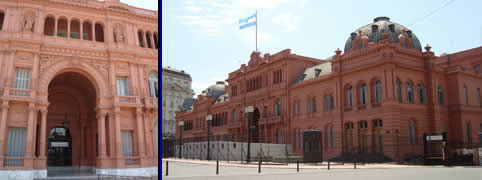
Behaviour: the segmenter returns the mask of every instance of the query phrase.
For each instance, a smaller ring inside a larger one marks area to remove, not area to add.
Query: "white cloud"
[[[183,8],[187,11],[194,13],[198,13],[203,10],[202,8],[195,6],[189,5],[191,6],[186,6]]]
[[[296,30],[298,22],[300,18],[299,16],[295,16],[294,14],[290,13],[282,13],[275,17],[273,20],[274,23],[279,25],[282,27],[281,29],[286,32],[292,32],[295,30]]]

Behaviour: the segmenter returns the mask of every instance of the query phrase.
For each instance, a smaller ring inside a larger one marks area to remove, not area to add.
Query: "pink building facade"
[[[291,53],[289,48],[273,55],[253,52],[247,65],[243,64],[240,68],[230,73],[226,80],[229,84],[225,86],[221,97],[208,92],[217,89],[212,86],[199,96],[196,101],[189,109],[177,113],[176,120],[185,124],[176,130],[176,137],[180,138],[181,127],[183,142],[206,142],[208,122],[212,122],[211,131],[214,140],[241,142],[247,142],[247,119],[244,107],[254,106],[256,115],[252,122],[251,142],[286,144],[290,144],[293,149],[290,155],[303,155],[303,132],[307,130],[317,130],[322,132],[322,144],[323,160],[338,158],[345,153],[381,153],[388,158],[396,161],[424,155],[424,135],[439,135],[446,131],[449,153],[455,154],[457,149],[469,148],[481,143],[482,125],[482,109],[481,100],[482,76],[481,69],[482,47],[475,48],[447,55],[435,56],[428,45],[423,50],[418,38],[408,29],[396,23],[391,22],[388,17],[377,17],[373,22],[354,31],[347,40],[344,51],[336,50],[331,58],[323,60],[305,57]],[[214,116],[215,121],[205,121],[208,115]]]
[[[20,174],[30,177],[46,177],[48,167],[67,166],[87,168],[98,174],[157,175],[158,161],[158,49],[159,45],[158,24],[158,12],[134,7],[121,3],[117,0],[38,0],[34,1],[2,0],[0,6],[0,176]]]

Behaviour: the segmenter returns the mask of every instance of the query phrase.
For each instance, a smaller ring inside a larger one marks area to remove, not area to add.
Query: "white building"
[[[172,68],[168,66],[169,67],[163,67],[162,76],[162,113],[162,136],[164,137],[175,136],[175,112],[180,110],[185,98],[191,98],[194,96],[194,92],[191,87],[192,80],[189,74],[188,74],[182,70],[177,70]]]

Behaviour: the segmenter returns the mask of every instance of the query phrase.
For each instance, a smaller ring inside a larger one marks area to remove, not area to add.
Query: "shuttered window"
[[[21,89],[30,89],[30,70],[28,69],[24,69],[18,68],[17,70],[16,68],[15,77],[14,88]]]
[[[122,144],[122,148],[123,156],[126,157],[132,157],[133,155],[132,148],[133,150],[132,137],[132,132],[130,131],[123,131],[121,132]]]
[[[9,128],[8,131],[8,138],[7,153],[7,157],[24,157],[25,148],[26,130],[25,128]]]
[[[158,84],[158,77],[157,73],[153,72],[150,72],[149,75],[149,86],[150,96],[153,97],[159,97]]]
[[[124,77],[118,77],[117,80],[117,95],[120,96],[128,96],[130,95],[129,88],[129,83],[128,78]]]

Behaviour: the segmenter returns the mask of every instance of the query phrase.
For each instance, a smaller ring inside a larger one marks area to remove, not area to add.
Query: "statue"
[[[23,26],[23,31],[26,32],[33,32],[34,23],[35,21],[35,17],[33,16],[25,16]]]
[[[114,29],[115,41],[118,43],[125,43],[125,36],[120,26],[118,26]]]

